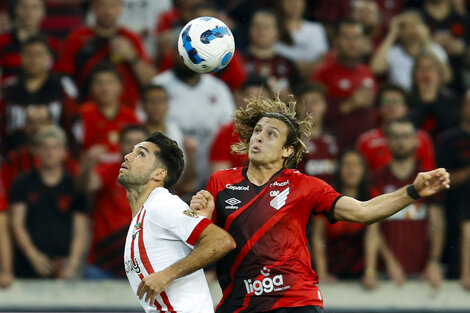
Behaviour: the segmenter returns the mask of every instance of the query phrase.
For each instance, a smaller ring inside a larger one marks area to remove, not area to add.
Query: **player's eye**
[[[140,156],[144,156],[144,153],[143,152],[139,152],[138,156],[139,155]]]

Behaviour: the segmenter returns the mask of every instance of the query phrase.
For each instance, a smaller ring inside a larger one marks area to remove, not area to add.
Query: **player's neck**
[[[282,165],[276,164],[255,164],[250,161],[246,174],[249,181],[254,185],[261,186],[268,182],[275,173],[282,169]]]
[[[22,26],[18,26],[16,29],[16,35],[21,42],[25,40],[30,37],[39,33],[39,28],[30,28]]]
[[[94,31],[95,31],[97,35],[104,37],[110,37],[115,35],[118,31],[119,27],[116,25],[115,25],[108,27],[101,26],[97,24],[96,26],[95,24]]]
[[[249,47],[249,51],[256,57],[262,59],[268,59],[274,57],[275,53],[274,46],[273,46],[266,48],[256,47],[252,45]]]
[[[41,179],[44,184],[49,187],[53,187],[57,185],[62,179],[64,171],[62,165],[57,165],[59,166],[49,167],[40,167],[39,171]]]
[[[416,164],[415,165],[415,160],[414,156],[400,160],[394,159],[390,162],[390,169],[393,175],[397,178],[401,180],[403,180],[407,179],[414,173]]]
[[[127,196],[132,212],[132,216],[134,217],[138,213],[140,209],[148,198],[151,193],[155,188],[149,188],[148,184],[143,186],[136,186],[126,190],[127,192]]]

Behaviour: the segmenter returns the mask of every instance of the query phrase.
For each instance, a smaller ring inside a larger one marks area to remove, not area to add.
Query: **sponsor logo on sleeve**
[[[183,211],[183,215],[184,214],[190,217],[194,218],[198,218],[198,215],[191,209],[185,209],[187,210]]]

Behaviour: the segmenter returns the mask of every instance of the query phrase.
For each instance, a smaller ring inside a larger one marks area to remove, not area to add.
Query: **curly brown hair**
[[[273,118],[283,121],[288,127],[288,132],[286,141],[284,147],[293,147],[294,151],[289,157],[284,160],[284,168],[295,168],[302,158],[303,154],[309,152],[305,143],[310,136],[313,120],[312,116],[308,116],[303,120],[298,119],[295,108],[296,104],[292,95],[286,104],[280,100],[279,95],[271,99],[259,96],[253,96],[244,100],[248,102],[245,108],[236,110],[234,114],[235,131],[240,135],[240,141],[231,146],[232,152],[239,154],[244,154],[248,152],[249,148],[249,141],[256,125],[260,119],[264,117]]]

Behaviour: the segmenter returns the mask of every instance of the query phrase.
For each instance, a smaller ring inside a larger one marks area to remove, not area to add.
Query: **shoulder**
[[[316,189],[314,188],[329,186],[327,183],[320,179],[314,176],[311,176],[303,173],[296,169],[284,169],[283,174],[288,178],[289,182],[289,184],[293,184],[297,187],[301,187],[302,188],[306,187],[309,189]]]
[[[152,192],[147,201],[145,202],[144,206],[151,221],[155,223],[160,225],[167,224],[167,225],[171,224],[171,220],[174,216],[182,213],[190,207],[187,204],[177,196],[172,194],[166,189],[160,187]]]
[[[209,86],[211,88],[215,87],[216,88],[223,89],[228,91],[229,90],[227,85],[220,79],[212,75],[201,75],[201,79],[204,84]]]
[[[67,38],[67,40],[79,40],[85,37],[87,37],[93,35],[94,35],[94,33],[92,29],[90,27],[86,26],[82,26],[78,28],[70,33],[70,34]]]
[[[84,103],[81,107],[81,112],[83,116],[87,116],[89,115],[96,114],[98,111],[98,109],[95,103],[91,101]]]
[[[362,145],[367,143],[374,139],[381,138],[383,137],[380,129],[372,129],[370,130],[365,132],[360,135],[357,142],[358,142],[358,145]]]
[[[13,183],[12,188],[28,188],[30,185],[35,183],[39,178],[39,176],[36,170],[32,170],[20,174],[14,179]]]
[[[439,143],[441,144],[445,144],[453,141],[458,138],[462,136],[463,132],[460,126],[457,126],[457,127],[447,130],[440,136]]]
[[[174,81],[176,79],[172,70],[167,70],[159,74],[152,78],[152,83],[155,84],[163,84]]]
[[[242,172],[244,167],[235,167],[237,168],[224,169],[216,171],[212,174],[209,180],[207,187],[208,191],[215,197],[217,193],[226,188],[226,186],[240,182],[244,180]]]
[[[141,39],[139,35],[131,30],[125,27],[121,27],[119,30],[120,35],[126,37],[135,43],[137,42],[140,43],[141,41]]]

